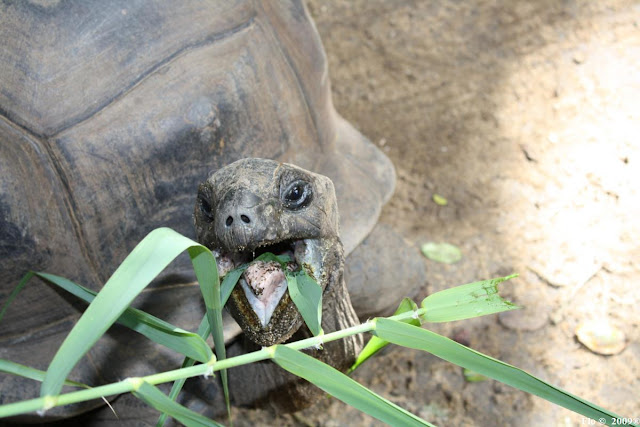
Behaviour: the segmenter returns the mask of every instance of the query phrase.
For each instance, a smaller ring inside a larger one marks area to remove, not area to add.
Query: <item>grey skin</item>
[[[219,170],[200,185],[195,210],[195,227],[198,240],[216,253],[222,274],[264,252],[291,253],[297,264],[315,278],[323,290],[323,331],[327,333],[359,324],[345,285],[343,248],[339,238],[339,220],[334,188],[330,179],[294,166],[265,159],[250,158],[238,161]],[[230,386],[235,404],[269,404],[282,411],[298,410],[312,404],[320,394],[319,390],[267,361],[232,370]],[[239,284],[235,288],[226,306],[245,334],[230,349],[231,354],[254,350],[266,346],[309,337],[310,333],[287,292],[283,295],[266,325],[262,324],[256,313],[256,303],[247,298],[247,289]],[[321,349],[307,350],[309,354],[339,370],[345,371],[353,362],[362,345],[361,336],[353,336],[342,340],[328,343]]]

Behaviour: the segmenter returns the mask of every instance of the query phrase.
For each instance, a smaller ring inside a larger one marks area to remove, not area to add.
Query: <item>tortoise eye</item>
[[[204,217],[204,219],[208,222],[212,222],[213,220],[213,214],[211,205],[207,200],[205,196],[199,193],[198,198],[198,205],[200,210]]]
[[[300,209],[306,206],[311,202],[313,194],[311,186],[308,182],[301,180],[297,180],[287,186],[280,196],[285,207],[292,210]]]

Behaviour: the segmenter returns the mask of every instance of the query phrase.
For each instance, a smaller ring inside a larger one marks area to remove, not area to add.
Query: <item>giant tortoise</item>
[[[169,2],[60,0],[48,2],[32,1],[0,3],[0,260],[0,303],[4,301],[27,269],[56,273],[97,291],[128,253],[150,230],[165,225],[193,238],[193,208],[198,196],[198,184],[225,165],[249,156],[289,163],[330,178],[335,186],[346,265],[345,276],[356,312],[361,318],[389,310],[406,291],[423,281],[420,261],[387,226],[375,226],[382,206],[392,194],[395,177],[391,162],[333,109],[325,56],[314,26],[301,1],[224,0]],[[85,305],[41,283],[30,283],[10,307],[0,325],[0,357],[44,370]],[[116,325],[96,344],[74,369],[71,378],[91,385],[176,367],[182,358]],[[177,260],[134,304],[186,329],[195,328],[204,311],[187,257]],[[37,396],[39,383],[0,374],[0,404]],[[76,415],[101,405],[102,401],[47,411],[47,419]],[[203,412],[211,402],[191,398],[191,406]],[[393,297],[379,297],[382,290],[391,289]],[[134,417],[145,418],[146,412],[138,409]],[[119,414],[128,413],[126,399]],[[20,419],[43,421],[35,416]]]

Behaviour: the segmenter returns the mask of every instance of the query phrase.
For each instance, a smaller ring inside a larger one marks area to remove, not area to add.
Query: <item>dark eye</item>
[[[213,215],[212,208],[210,204],[204,195],[200,194],[198,196],[198,205],[200,210],[204,217],[204,219],[208,222],[212,222],[213,220]]]
[[[282,193],[281,198],[285,207],[289,209],[299,209],[308,205],[312,199],[312,189],[310,184],[306,181],[298,180],[288,185]]]

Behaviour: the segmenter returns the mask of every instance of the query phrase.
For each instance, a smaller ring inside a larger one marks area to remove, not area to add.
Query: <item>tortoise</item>
[[[361,318],[388,311],[396,301],[377,297],[389,287],[398,295],[425,282],[421,261],[388,226],[376,224],[382,207],[393,193],[395,178],[392,162],[334,110],[332,102],[325,55],[318,34],[302,2],[294,0],[280,2],[235,0],[152,2],[64,0],[49,2],[31,1],[0,4],[0,154],[0,302],[5,300],[26,270],[46,271],[67,277],[97,291],[121,261],[150,230],[164,225],[195,238],[192,215],[198,184],[220,168],[242,158],[259,157],[296,165],[332,179],[340,213],[341,239],[346,257],[345,276],[355,311]],[[0,357],[44,370],[85,305],[49,287],[33,283],[26,287],[10,307],[0,325]],[[70,378],[92,385],[175,367],[181,358],[115,326],[95,345],[74,370]],[[186,256],[171,265],[135,305],[186,329],[196,326],[203,314],[198,288]],[[1,404],[38,395],[39,384],[0,374]],[[79,414],[103,404],[99,401],[48,411],[47,420]],[[18,421],[43,421],[34,415]],[[142,360],[136,357],[141,351],[148,355]]]
[[[216,257],[220,276],[242,265],[249,264],[230,296],[227,307],[244,332],[243,336],[228,348],[230,354],[241,354],[275,344],[307,338],[311,335],[287,290],[286,272],[304,272],[317,281],[323,291],[322,310],[322,330],[328,333],[354,326],[359,323],[346,287],[343,273],[344,257],[339,235],[339,217],[333,184],[330,179],[289,164],[263,159],[248,158],[237,161],[218,170],[200,185],[194,214],[196,234],[200,242],[211,248]],[[320,390],[284,371],[269,361],[249,365],[229,371],[231,395],[236,404],[251,404],[268,403],[278,411],[293,411],[310,405],[321,394]],[[322,348],[303,350],[343,372],[352,365],[362,345],[362,336],[352,336],[342,340],[325,343]],[[291,260],[284,265],[276,261],[260,260],[261,254],[268,253],[287,257]],[[206,395],[205,390],[192,396]],[[258,377],[260,387],[255,387]]]

